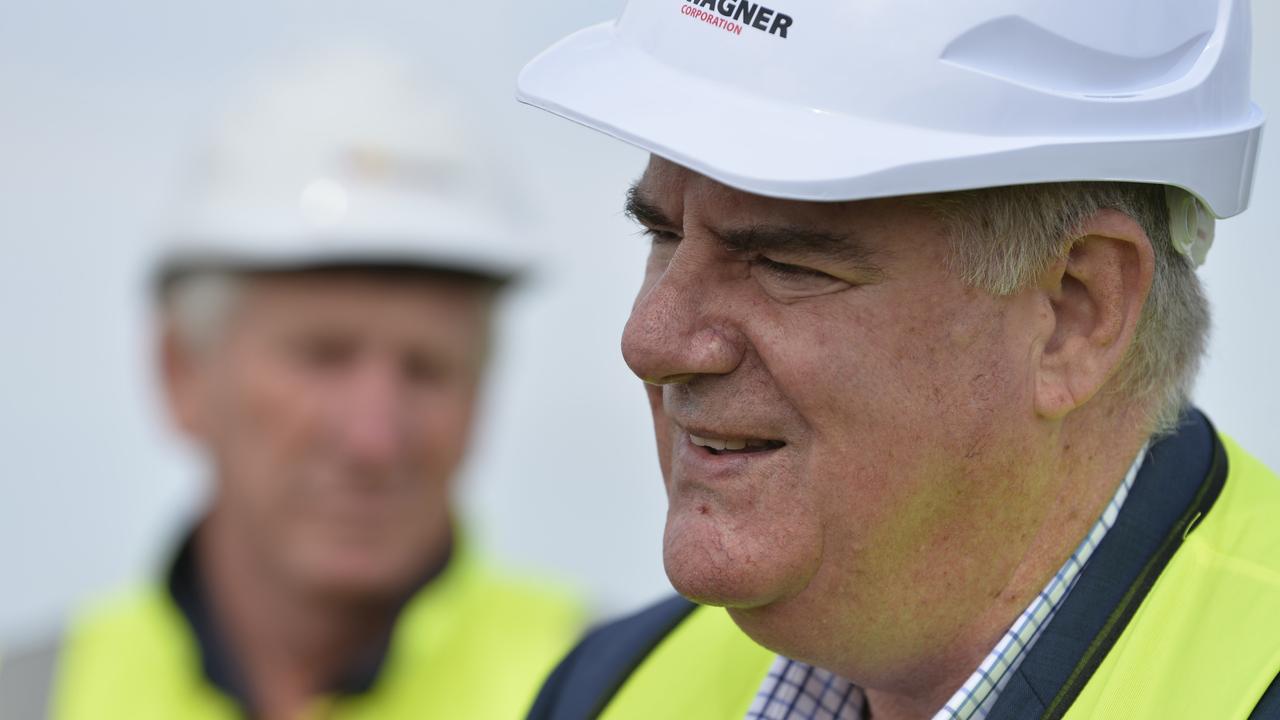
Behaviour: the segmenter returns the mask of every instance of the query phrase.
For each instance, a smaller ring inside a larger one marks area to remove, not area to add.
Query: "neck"
[[[911,720],[931,718],[971,676],[1016,620],[1068,560],[1109,503],[1135,459],[1145,439],[1135,432],[1132,437],[1100,436],[1094,428],[1108,426],[1097,422],[1097,418],[1075,418],[1076,422],[1063,428],[1058,440],[1058,460],[1054,465],[1055,485],[1050,508],[1004,589],[948,640],[940,643],[931,657],[910,669],[906,683],[864,688],[873,720]]]
[[[398,595],[375,598],[335,597],[298,586],[286,575],[269,566],[249,542],[215,511],[196,533],[195,552],[202,586],[207,590],[210,611],[248,691],[254,717],[290,720],[303,716],[316,697],[331,688],[353,657],[370,657],[389,636],[403,598]]]

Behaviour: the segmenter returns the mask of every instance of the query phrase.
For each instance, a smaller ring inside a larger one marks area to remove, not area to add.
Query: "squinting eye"
[[[665,230],[661,230],[646,227],[642,231],[643,235],[649,238],[653,243],[657,244],[677,242],[681,239],[680,235],[674,232]]]
[[[767,258],[760,257],[753,262],[777,277],[791,279],[834,279],[829,275],[820,271],[800,266],[777,262]]]
[[[819,296],[851,288],[854,284],[813,268],[780,262],[761,256],[751,259],[752,273],[765,292],[776,299],[786,301]]]

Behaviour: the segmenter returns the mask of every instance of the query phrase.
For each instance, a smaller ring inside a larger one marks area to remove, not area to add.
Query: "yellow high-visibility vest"
[[[542,679],[577,636],[582,618],[580,607],[566,595],[533,584],[508,580],[484,568],[466,553],[457,552],[443,572],[413,597],[401,612],[377,680],[368,691],[357,695],[317,699],[308,717],[344,720],[407,718],[465,718],[504,720],[523,717]],[[58,649],[49,690],[49,718],[63,720],[239,720],[244,711],[204,677],[198,644],[187,620],[161,583],[115,598],[80,618],[69,628]]]

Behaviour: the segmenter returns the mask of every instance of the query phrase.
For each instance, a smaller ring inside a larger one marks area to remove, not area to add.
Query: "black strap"
[[[659,603],[635,615],[606,625],[591,632],[560,664],[546,682],[528,716],[529,720],[585,720],[598,717],[632,673],[664,638],[698,606],[678,596]]]
[[[1280,676],[1278,676],[1269,687],[1250,715],[1250,720],[1280,720]]]

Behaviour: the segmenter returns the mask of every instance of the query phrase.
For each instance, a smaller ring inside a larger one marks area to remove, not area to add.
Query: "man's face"
[[[1047,310],[1024,294],[1000,299],[968,288],[947,270],[947,242],[938,223],[918,203],[902,199],[834,204],[774,200],[743,193],[656,158],[632,194],[631,214],[648,227],[654,241],[644,281],[623,337],[627,363],[647,384],[669,504],[664,546],[664,563],[675,588],[693,599],[726,606],[753,636],[777,650],[809,645],[794,632],[853,632],[872,664],[907,656],[967,609],[966,599],[999,597],[1048,502],[1038,478],[1031,434],[1039,431],[1032,402],[1036,320]]]
[[[489,298],[485,290],[461,281],[342,272],[274,274],[249,279],[213,347],[184,359],[171,386],[183,425],[209,453],[217,481],[211,520],[236,535],[266,562],[270,571],[307,589],[355,596],[399,592],[439,558],[448,541],[449,488],[467,446],[487,337]]]

